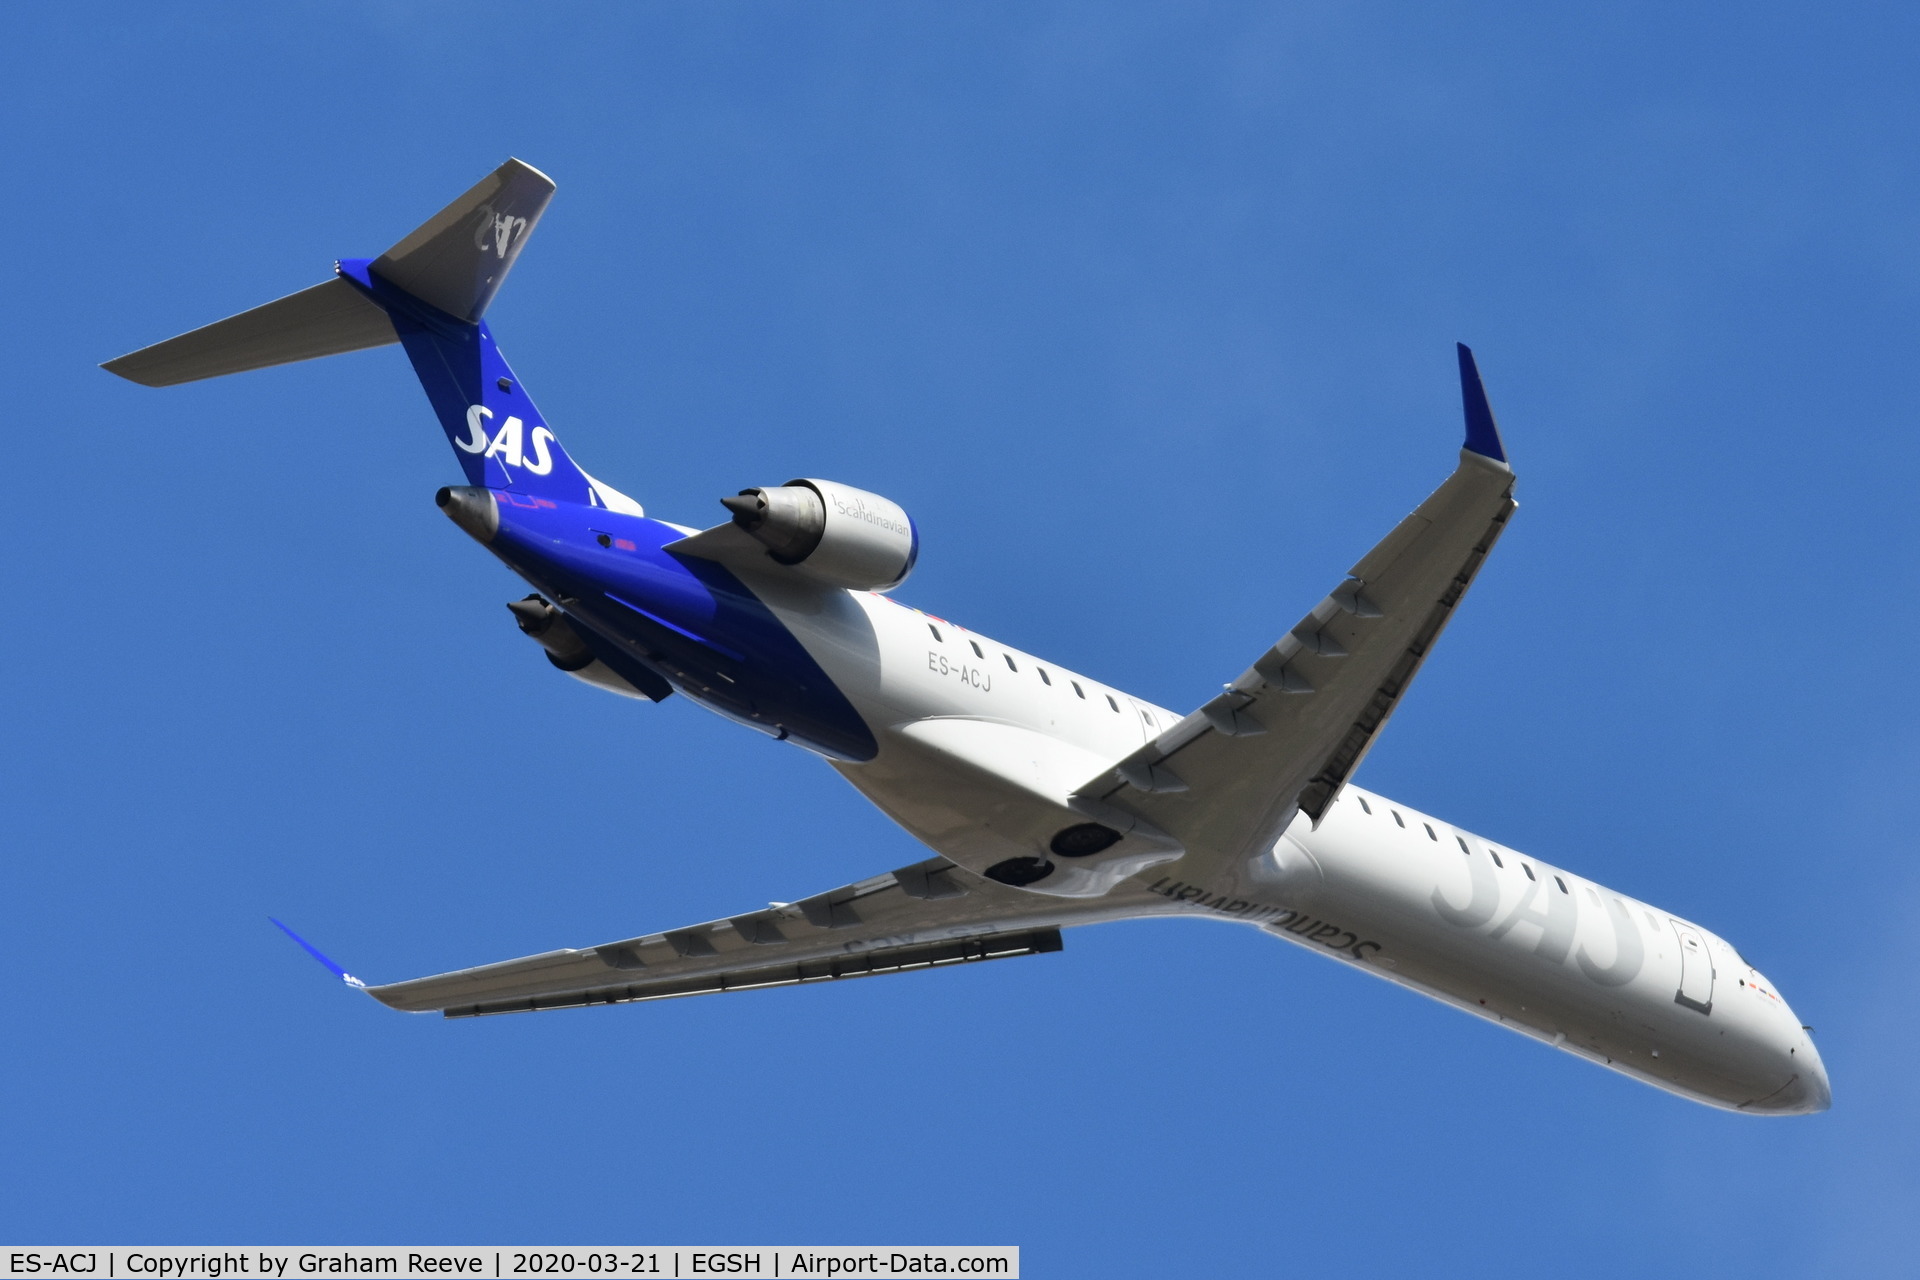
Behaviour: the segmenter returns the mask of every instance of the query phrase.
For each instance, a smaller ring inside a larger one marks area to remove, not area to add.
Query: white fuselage
[[[1149,868],[1096,897],[1053,900],[1061,926],[1150,915],[1195,914],[1253,926],[1668,1090],[1720,1107],[1777,1115],[1823,1110],[1831,1098],[1826,1073],[1808,1034],[1772,985],[1722,939],[1696,925],[1370,792],[1349,785],[1317,827],[1300,817],[1272,847],[1253,851],[1226,873],[1184,859]],[[1032,822],[1048,822],[1049,805],[1071,820],[1066,799],[1081,785],[1181,719],[1164,709],[878,595],[811,590],[770,575],[751,584],[847,695],[881,741],[875,760],[834,766],[877,805],[937,851],[969,867],[1030,846]]]

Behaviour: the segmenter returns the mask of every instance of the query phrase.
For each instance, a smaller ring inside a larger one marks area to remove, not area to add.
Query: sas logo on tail
[[[474,242],[476,248],[484,252],[490,249],[496,253],[497,258],[504,259],[518,240],[523,239],[528,227],[528,220],[523,217],[495,213],[490,205],[482,205],[478,211],[478,219],[475,227]]]
[[[494,435],[490,436],[483,421],[495,415],[483,405],[471,405],[466,413],[467,439],[455,438],[453,444],[463,452],[497,459],[505,466],[525,469],[535,475],[544,476],[551,473],[554,465],[550,448],[557,440],[544,425],[536,425],[527,433],[522,419],[517,416],[509,416]],[[532,457],[526,457],[525,450],[531,450]]]

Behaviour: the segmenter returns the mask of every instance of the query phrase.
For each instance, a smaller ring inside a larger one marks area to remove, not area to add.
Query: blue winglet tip
[[[366,984],[348,972],[276,918],[268,917],[271,922],[318,962],[348,985],[363,990]]]
[[[1456,343],[1466,429],[1464,449],[1504,464],[1508,460],[1473,353],[1465,344]]]

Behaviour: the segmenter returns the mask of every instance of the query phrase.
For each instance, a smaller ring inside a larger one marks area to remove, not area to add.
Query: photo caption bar
[[[721,1276],[776,1280],[851,1277],[964,1276],[1019,1280],[1018,1246],[816,1246],[426,1247],[198,1247],[194,1246],[106,1247],[0,1246],[0,1277],[39,1280],[285,1280],[301,1277],[371,1276],[405,1278],[504,1280],[604,1277],[674,1280]]]

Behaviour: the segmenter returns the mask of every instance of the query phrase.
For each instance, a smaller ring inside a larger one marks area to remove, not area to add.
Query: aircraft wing
[[[1302,811],[1317,824],[1393,712],[1514,510],[1513,481],[1470,351],[1459,349],[1469,434],[1457,471],[1350,571],[1349,577],[1221,694],[1077,791],[1076,807],[1096,817],[1109,805],[1163,830],[1204,860],[1235,859],[1264,848]]]
[[[1091,903],[1047,898],[983,880],[940,857],[793,903],[583,949],[566,949],[367,989],[375,998],[396,1009],[458,1017],[630,1002],[875,975],[1062,950],[1059,925],[1150,913],[1165,900],[1142,893],[1134,903],[1111,898]]]

